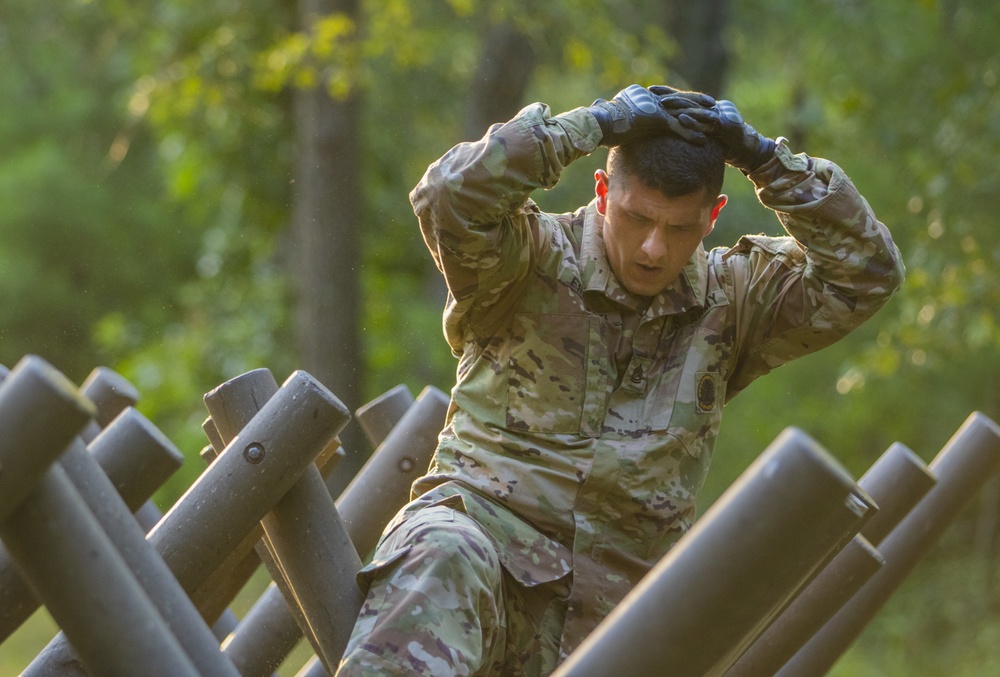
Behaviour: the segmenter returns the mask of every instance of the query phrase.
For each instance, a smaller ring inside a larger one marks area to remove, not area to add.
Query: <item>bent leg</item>
[[[464,513],[442,506],[423,509],[400,526],[378,548],[371,586],[338,672],[338,677],[359,677],[395,675],[415,675],[435,677],[486,675],[502,663],[507,631],[502,598],[502,570],[493,544],[476,523]]]

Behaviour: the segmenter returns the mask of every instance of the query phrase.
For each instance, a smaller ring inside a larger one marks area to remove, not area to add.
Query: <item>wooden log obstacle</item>
[[[43,359],[28,355],[10,371],[0,365],[0,599],[0,644],[43,604],[61,629],[22,675],[143,675],[248,677],[272,675],[303,636],[316,654],[299,670],[299,677],[334,674],[364,597],[354,576],[372,551],[385,525],[408,499],[410,485],[427,467],[446,417],[448,396],[429,385],[415,399],[405,386],[398,386],[354,412],[375,453],[337,498],[330,494],[329,482],[343,453],[338,435],[351,418],[345,406],[309,374],[295,371],[280,387],[268,369],[257,369],[226,382],[205,395],[206,469],[164,515],[149,498],[183,462],[183,454],[136,407],[141,394],[110,368],[96,368],[79,389]],[[1000,468],[1000,426],[976,411],[928,466],[903,444],[893,444],[858,481],[802,430],[787,428],[555,673],[557,677],[700,675],[805,677],[824,674],[849,646],[978,489]],[[235,597],[263,564],[273,581],[241,620],[229,609]]]

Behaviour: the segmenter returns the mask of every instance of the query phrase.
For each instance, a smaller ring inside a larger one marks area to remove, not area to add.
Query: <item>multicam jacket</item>
[[[504,568],[525,587],[559,581],[569,595],[561,651],[567,655],[690,527],[695,516],[695,501],[708,469],[724,403],[759,376],[784,363],[835,342],[877,311],[900,284],[904,268],[890,235],[841,169],[829,161],[793,154],[781,143],[774,158],[751,175],[761,203],[774,210],[791,237],[745,236],[731,249],[697,250],[675,284],[648,302],[625,291],[609,268],[602,238],[602,218],[592,204],[569,214],[544,214],[528,197],[535,189],[553,187],[568,163],[595,150],[602,136],[594,117],[583,108],[553,117],[544,104],[533,104],[508,123],[494,126],[480,142],[459,144],[431,166],[410,197],[424,237],[449,289],[443,331],[459,363],[448,421],[428,474],[414,484],[415,501],[398,517],[436,502],[455,505],[477,520],[496,541]]]

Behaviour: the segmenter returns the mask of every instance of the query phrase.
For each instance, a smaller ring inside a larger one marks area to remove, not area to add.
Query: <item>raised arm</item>
[[[539,227],[536,208],[528,198],[535,189],[554,187],[563,169],[574,160],[596,149],[602,135],[594,116],[582,108],[553,117],[548,106],[538,103],[527,106],[512,121],[492,127],[480,141],[459,144],[430,166],[410,196],[426,244],[449,289],[448,307],[444,316],[447,341],[456,353],[462,350],[469,321],[482,330],[502,312],[501,301],[510,301],[517,293],[517,286],[526,280],[545,239],[550,236],[546,227]]]
[[[733,395],[754,378],[790,360],[829,345],[850,332],[878,311],[900,286],[904,273],[902,258],[889,233],[843,170],[830,161],[793,153],[779,139],[760,165],[760,153],[747,165],[732,161],[754,181],[761,204],[774,210],[791,238],[748,236],[722,256],[728,268],[739,313],[737,322],[740,339],[736,370],[729,383]],[[761,136],[751,129],[739,142],[746,147],[746,136]],[[727,123],[742,122],[737,113]],[[736,133],[729,132],[732,144],[737,142]],[[759,141],[757,148],[768,145]]]
[[[425,241],[451,292],[445,330],[453,350],[460,350],[463,338],[460,324],[474,314],[487,315],[504,300],[516,295],[518,283],[527,277],[544,242],[553,235],[550,224],[542,223],[529,197],[535,189],[554,187],[566,165],[603,145],[614,145],[634,136],[670,131],[691,139],[704,138],[700,123],[689,119],[687,127],[680,121],[686,110],[715,102],[703,95],[662,88],[656,92],[633,84],[608,101],[599,98],[594,104],[553,116],[548,106],[537,102],[526,107],[511,121],[493,126],[480,141],[458,144],[430,166],[410,196]]]

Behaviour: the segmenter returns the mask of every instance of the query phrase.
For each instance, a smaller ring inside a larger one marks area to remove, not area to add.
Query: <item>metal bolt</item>
[[[404,457],[399,460],[398,466],[399,470],[404,473],[408,473],[412,471],[414,467],[414,462],[412,458]]]
[[[266,453],[264,447],[260,444],[255,442],[250,444],[244,449],[243,454],[246,461],[252,464],[257,464],[263,461]]]

